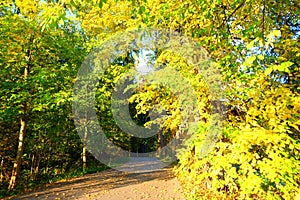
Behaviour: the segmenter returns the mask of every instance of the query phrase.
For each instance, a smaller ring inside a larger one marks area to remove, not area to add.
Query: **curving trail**
[[[81,177],[68,180],[64,182],[59,182],[38,190],[20,195],[9,199],[78,199],[120,200],[138,200],[142,199],[159,200],[176,200],[184,200],[179,183],[175,178],[170,168],[165,168],[158,171],[136,173],[122,172],[112,169],[106,170],[98,173],[86,175]],[[139,165],[147,160],[143,159],[134,159],[130,162],[130,166],[124,166],[127,167],[133,167],[134,164]],[[147,166],[151,161],[155,165],[155,160],[148,161]]]

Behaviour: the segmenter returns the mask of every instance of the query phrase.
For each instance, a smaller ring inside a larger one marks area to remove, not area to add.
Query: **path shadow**
[[[148,181],[155,180],[169,180],[175,177],[172,172],[172,167],[168,167],[164,168],[157,171],[152,171],[136,173],[130,172],[124,172],[113,169],[109,169],[98,173],[85,175],[81,177],[76,178],[57,183],[52,184],[41,189],[38,189],[31,192],[18,195],[14,197],[6,198],[15,200],[20,199],[76,199],[85,196],[89,195],[91,193],[113,189],[130,185],[137,184]],[[143,165],[143,162],[136,162],[137,166]],[[145,160],[143,161],[147,162],[149,161]],[[129,164],[132,166],[132,162]],[[123,167],[129,167],[128,165]]]

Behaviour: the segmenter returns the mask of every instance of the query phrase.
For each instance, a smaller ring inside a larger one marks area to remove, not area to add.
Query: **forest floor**
[[[88,199],[111,200],[140,200],[144,199],[157,200],[182,200],[184,199],[180,185],[174,176],[171,166],[167,168],[164,168],[157,171],[141,171],[140,173],[124,172],[113,169],[109,169],[98,173],[85,175],[81,177],[71,179],[58,182],[37,190],[27,193],[22,194],[8,199],[58,199]],[[157,164],[155,160],[139,159],[134,159],[127,168],[132,167],[146,163],[149,166]]]

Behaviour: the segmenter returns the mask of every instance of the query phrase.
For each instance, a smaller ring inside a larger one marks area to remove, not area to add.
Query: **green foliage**
[[[124,73],[128,71],[131,66],[132,68],[132,63],[125,63],[125,66],[117,65],[113,65],[108,69],[105,72],[99,81],[96,93],[96,104],[97,114],[99,121],[99,123],[108,138],[113,141],[113,143],[123,148],[128,150],[132,150],[130,144],[131,136],[125,133],[119,128],[114,120],[113,115],[111,108],[111,99],[113,90],[116,85]]]
[[[25,146],[22,158],[21,172],[17,188],[12,193],[47,182],[59,174],[68,173],[74,168],[77,169],[80,165],[81,153],[82,145],[76,132],[71,116],[71,94],[73,81],[76,75],[79,66],[85,54],[81,45],[82,39],[65,30],[61,29],[54,31],[46,31],[42,32],[41,28],[37,21],[30,20],[30,16],[24,18],[21,14],[14,14],[8,9],[6,14],[0,16],[0,33],[1,37],[0,64],[0,97],[1,108],[0,111],[0,135],[1,141],[0,145],[1,179],[0,184],[1,190],[1,194],[8,194],[6,190],[17,149],[20,118],[24,113],[24,102],[27,103],[26,115],[27,119]],[[29,73],[25,82],[23,74],[26,66],[29,66]]]
[[[28,102],[28,133],[23,157],[21,179],[18,188],[31,187],[59,176],[73,172],[81,166],[80,160],[82,145],[76,133],[71,116],[71,96],[72,86],[78,69],[85,55],[104,40],[121,31],[145,27],[157,27],[182,33],[191,37],[206,49],[222,73],[226,98],[227,116],[221,135],[212,149],[205,157],[201,156],[201,150],[208,128],[211,111],[209,92],[203,77],[174,52],[157,51],[156,65],[167,65],[181,73],[189,82],[196,93],[201,119],[197,130],[186,143],[186,148],[181,150],[179,156],[179,165],[176,172],[185,190],[188,199],[296,199],[300,194],[300,145],[299,140],[300,130],[300,113],[299,82],[300,78],[299,27],[299,2],[294,0],[269,1],[261,0],[217,0],[181,1],[177,0],[125,1],[106,0],[86,1],[60,0],[61,1],[5,0],[0,2],[0,129],[1,133],[0,138],[1,185],[1,193],[5,193],[7,185],[16,153],[20,118],[24,111],[21,103]],[[128,54],[110,67],[100,81],[97,90],[97,111],[101,126],[106,128],[106,133],[117,145],[129,150],[136,150],[136,143],[145,142],[157,149],[158,143],[154,138],[144,141],[128,136],[117,127],[110,110],[111,104],[111,92],[122,76],[134,63]],[[168,137],[176,135],[182,114],[178,100],[168,89],[155,84],[144,84],[131,99],[131,109],[137,124],[153,108],[158,105],[169,113],[161,127]],[[30,64],[30,76],[24,81],[24,68]],[[146,126],[157,122],[149,121],[141,124]],[[93,158],[89,155],[89,161],[93,163]]]

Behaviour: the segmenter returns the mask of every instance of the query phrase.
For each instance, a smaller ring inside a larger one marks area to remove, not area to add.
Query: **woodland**
[[[111,38],[126,31],[150,28],[172,31],[190,38],[203,48],[220,73],[224,95],[224,106],[226,111],[222,128],[219,135],[214,138],[214,144],[204,156],[200,152],[209,131],[209,121],[213,114],[211,97],[203,75],[176,53],[159,49],[153,52],[155,62],[169,66],[182,74],[190,84],[194,90],[201,119],[189,138],[184,141],[184,147],[177,150],[177,159],[174,172],[181,183],[186,199],[300,199],[300,16],[300,2],[295,0],[122,0],[0,0],[0,198],[13,195],[63,179],[100,171],[108,168],[91,154],[83,144],[77,132],[72,111],[73,88],[79,68],[90,53]],[[148,116],[151,109],[159,104],[168,112],[164,120],[160,125],[161,130],[158,135],[147,138],[134,137],[124,132],[115,121],[111,108],[112,91],[124,73],[135,67],[135,59],[142,55],[138,52],[131,52],[116,59],[106,71],[99,81],[96,93],[97,102],[95,109],[100,124],[108,138],[115,144],[128,151],[141,153],[159,150],[175,137],[180,127],[183,111],[176,95],[166,87],[162,87],[156,84],[140,84],[128,103],[131,116],[138,126],[147,126],[153,122]]]

